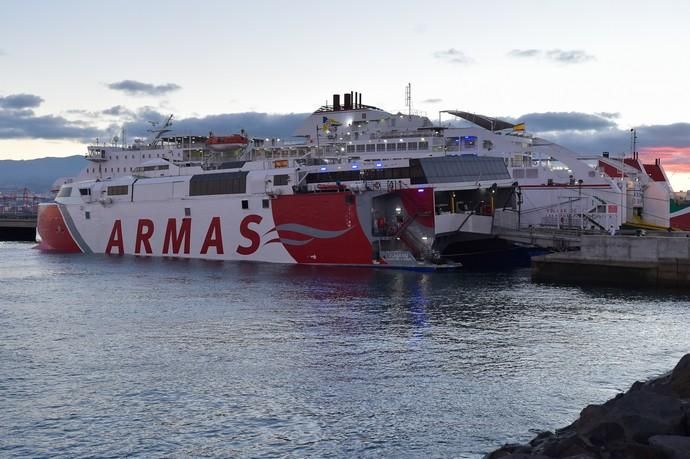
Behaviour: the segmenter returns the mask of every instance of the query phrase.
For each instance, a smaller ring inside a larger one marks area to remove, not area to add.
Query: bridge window
[[[273,185],[276,186],[283,186],[288,185],[289,175],[285,174],[280,174],[282,175],[275,175],[273,179]]]
[[[58,197],[68,197],[71,195],[72,189],[71,187],[62,187],[59,192],[57,196]]]

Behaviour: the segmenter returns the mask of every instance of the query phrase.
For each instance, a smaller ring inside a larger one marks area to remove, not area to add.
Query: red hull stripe
[[[60,210],[57,204],[50,204],[39,206],[39,210],[37,226],[38,233],[41,238],[39,249],[47,251],[64,252],[70,253],[81,252],[81,250],[71,235]]]
[[[290,254],[298,263],[315,264],[345,264],[372,265],[372,247],[361,227],[355,204],[356,196],[348,192],[335,192],[309,195],[280,195],[272,201],[272,211],[279,239]]]

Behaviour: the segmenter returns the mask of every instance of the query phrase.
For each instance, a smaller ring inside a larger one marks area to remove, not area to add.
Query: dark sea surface
[[[690,297],[676,294],[531,284],[528,269],[497,273],[436,273],[76,255],[42,254],[29,244],[0,243],[0,457],[200,457],[441,457],[476,458],[503,443],[529,440],[537,431],[565,426],[574,420],[585,405],[605,401],[634,382],[668,371],[690,347]]]

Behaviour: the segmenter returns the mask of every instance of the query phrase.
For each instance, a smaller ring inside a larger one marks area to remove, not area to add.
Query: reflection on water
[[[406,271],[66,255],[47,255],[31,250],[29,245],[4,243],[0,245],[0,448],[1,456],[97,455],[273,457],[277,456],[474,457],[504,442],[531,439],[531,429],[550,429],[570,423],[585,404],[606,400],[635,380],[667,371],[687,349],[689,300],[686,296],[530,284],[528,270],[499,273],[419,273]]]

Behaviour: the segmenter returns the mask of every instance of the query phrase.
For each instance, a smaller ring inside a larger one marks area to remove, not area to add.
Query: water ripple
[[[506,441],[526,441],[538,429],[550,429],[570,423],[584,405],[605,400],[637,380],[667,371],[688,348],[690,299],[686,296],[530,284],[527,270],[496,274],[468,273],[423,273],[199,261],[41,254],[27,245],[0,242],[0,456],[115,457],[450,457],[473,458]]]

